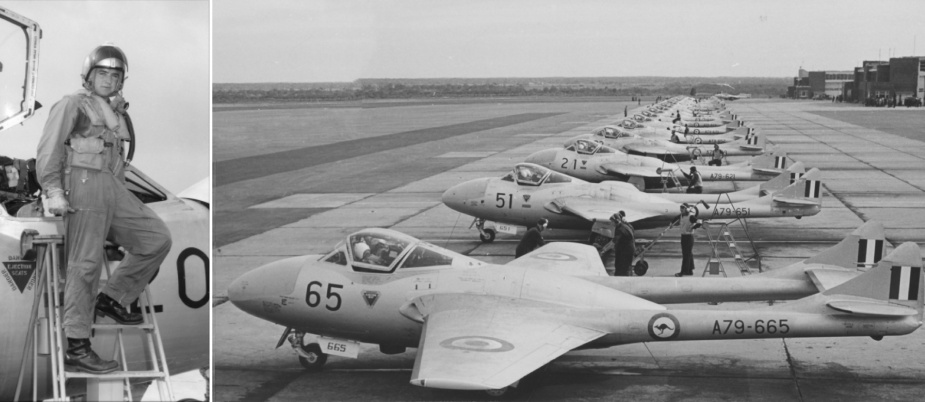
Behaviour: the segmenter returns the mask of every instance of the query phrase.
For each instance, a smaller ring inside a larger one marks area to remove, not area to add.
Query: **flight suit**
[[[105,243],[108,239],[123,247],[128,253],[101,291],[126,307],[137,298],[157,271],[171,247],[171,237],[164,222],[128,190],[125,184],[121,139],[127,137],[124,117],[111,109],[105,100],[84,90],[65,97],[51,108],[38,148],[36,169],[44,192],[64,190],[69,205],[75,212],[65,214],[67,274],[64,296],[64,327],[67,338],[89,338],[97,291],[103,263]]]

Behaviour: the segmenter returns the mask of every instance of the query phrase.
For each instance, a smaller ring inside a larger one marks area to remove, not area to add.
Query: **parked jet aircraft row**
[[[922,325],[925,292],[920,251],[915,243],[904,243],[886,255],[883,224],[871,220],[846,236],[840,243],[799,263],[739,278],[609,277],[595,248],[577,243],[551,243],[503,265],[485,263],[389,229],[365,229],[348,236],[327,254],[302,256],[273,262],[243,275],[229,286],[228,297],[239,309],[285,327],[277,347],[287,338],[305,368],[320,370],[329,355],[357,358],[360,342],[378,344],[384,354],[402,353],[409,347],[418,349],[410,383],[431,388],[486,391],[497,396],[517,386],[523,378],[567,351],[635,343],[689,340],[855,336],[882,337],[909,334]],[[764,181],[747,189],[721,194],[646,193],[670,181],[685,179],[679,172],[689,167],[644,156],[606,141],[630,125],[627,121],[567,141],[563,147],[536,152],[503,177],[477,179],[454,185],[442,195],[445,205],[474,218],[483,242],[496,237],[487,221],[528,226],[541,217],[548,218],[550,227],[600,231],[610,216],[621,209],[636,229],[665,226],[685,203],[700,219],[804,217],[821,211],[820,172],[797,163],[787,166],[784,153],[768,152],[745,162],[701,169],[704,180]],[[664,119],[704,129],[739,124],[717,99],[697,102],[689,98],[676,98],[647,108],[631,119],[648,124]],[[763,300],[793,300],[769,307],[740,310],[668,310],[663,304]],[[702,136],[741,132],[749,139],[762,135],[746,127],[697,133]],[[764,141],[742,145],[764,147]]]

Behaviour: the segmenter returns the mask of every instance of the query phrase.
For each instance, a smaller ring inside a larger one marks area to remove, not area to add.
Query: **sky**
[[[647,0],[274,0],[261,2],[258,8],[251,0],[220,0],[213,6],[213,83],[276,82],[341,82],[364,78],[668,76],[792,77],[801,66],[809,70],[851,70],[863,61],[914,55],[925,55],[925,1],[811,0]]]
[[[43,31],[40,47],[37,99],[44,106],[21,126],[12,127],[0,134],[0,155],[25,159],[33,157],[51,106],[64,96],[81,89],[81,64],[92,49],[109,41],[121,48],[128,58],[129,70],[122,94],[129,103],[137,142],[133,164],[168,190],[176,193],[210,176],[210,122],[211,114],[210,51],[210,3],[206,1],[134,1],[128,2],[106,1],[1,1],[0,5],[38,23]],[[21,60],[21,55],[3,55],[3,64]]]

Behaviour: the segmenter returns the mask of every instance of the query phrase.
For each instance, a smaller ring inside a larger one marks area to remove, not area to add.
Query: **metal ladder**
[[[711,245],[712,253],[701,276],[712,275],[726,275],[720,256],[719,247],[720,243],[726,245],[742,275],[748,275],[753,272],[749,266],[749,261],[756,261],[759,273],[761,271],[760,256],[753,242],[748,234],[744,219],[737,218],[731,221],[718,224],[704,221],[704,228],[707,233],[709,241]],[[730,225],[738,221],[745,227],[746,235],[754,253],[751,257],[745,258],[742,252],[739,248],[736,240],[733,235]],[[716,226],[720,227],[715,237],[712,228]]]
[[[679,180],[675,174],[673,170],[667,170],[663,169],[659,171],[660,178],[660,182],[662,185],[662,193],[669,193],[668,180],[670,179],[677,191],[680,192],[682,191],[682,186]]]
[[[52,390],[51,395],[54,401],[69,401],[66,390],[67,379],[84,378],[87,384],[87,400],[132,400],[130,379],[153,379],[157,386],[160,400],[174,400],[162,339],[153,309],[154,302],[148,285],[137,302],[141,308],[143,323],[136,325],[108,324],[92,324],[92,331],[115,331],[115,345],[112,359],[118,358],[121,369],[107,374],[95,374],[65,371],[64,356],[67,347],[63,329],[63,301],[60,257],[64,242],[63,235],[34,236],[33,243],[37,253],[37,283],[35,301],[25,348],[32,347],[32,395],[35,400],[38,395],[38,370],[40,358],[46,360],[43,355],[47,355]],[[123,334],[125,330],[143,330],[142,344],[145,351],[145,359],[150,360],[150,368],[143,370],[128,370]],[[18,401],[26,362],[25,349],[16,396]],[[105,264],[107,278],[111,275],[108,260]],[[43,305],[43,317],[38,316],[39,304]]]

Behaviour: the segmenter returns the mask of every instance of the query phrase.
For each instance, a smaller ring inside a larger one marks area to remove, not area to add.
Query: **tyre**
[[[491,398],[495,399],[499,399],[507,397],[512,393],[512,387],[503,387],[505,388],[489,390],[485,390],[485,393]]]
[[[649,265],[647,261],[643,260],[640,260],[635,264],[634,269],[634,273],[638,276],[643,276],[646,274]]]
[[[485,243],[490,243],[494,241],[496,234],[495,230],[491,229],[484,229],[484,234],[480,232],[479,236],[482,242]]]
[[[326,362],[328,356],[321,351],[320,347],[316,342],[311,344],[302,346],[302,350],[307,354],[307,358],[299,354],[299,361],[304,368],[309,371],[320,371]]]

